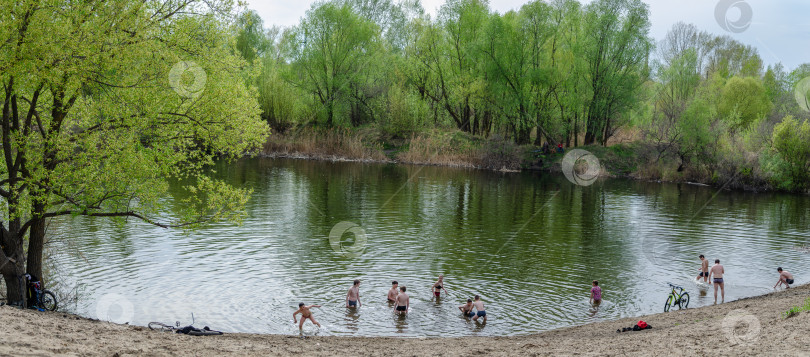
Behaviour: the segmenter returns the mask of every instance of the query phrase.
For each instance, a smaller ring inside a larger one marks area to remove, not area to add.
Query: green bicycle
[[[680,309],[684,309],[688,307],[689,300],[689,296],[687,292],[685,292],[683,288],[670,283],[669,285],[671,289],[670,295],[668,297],[665,306],[664,311],[668,312],[672,306],[673,307],[677,305]]]

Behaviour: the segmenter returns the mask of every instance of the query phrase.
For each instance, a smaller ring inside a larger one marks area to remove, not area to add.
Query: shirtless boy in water
[[[353,285],[348,291],[346,299],[346,308],[355,308],[361,306],[359,295],[359,290],[360,280],[354,280]]]
[[[398,282],[396,281],[392,281],[392,286],[387,295],[387,300],[392,303],[396,301],[396,298],[398,294]]]
[[[397,314],[406,314],[409,308],[409,297],[406,291],[406,287],[401,285],[400,289],[400,293],[396,296],[395,300],[397,305],[395,310]]]
[[[471,299],[467,299],[467,303],[458,307],[464,316],[472,318],[475,314],[472,310],[473,310],[473,303]]]
[[[701,266],[699,275],[695,279],[699,281],[701,277],[703,278],[704,282],[708,282],[709,274],[709,263],[707,259],[705,259],[704,255],[701,254],[699,257],[701,261]]]
[[[773,287],[775,288],[780,285],[785,284],[786,288],[790,288],[790,285],[794,283],[794,278],[792,274],[787,271],[784,270],[780,267],[778,267],[777,270],[780,274],[778,283]]]
[[[313,305],[307,306],[303,303],[299,303],[299,309],[293,313],[294,323],[298,323],[296,316],[299,312],[302,316],[301,320],[299,324],[299,330],[302,330],[303,323],[308,319],[320,328],[321,326],[314,318],[310,309],[314,307],[319,308],[322,306],[318,305]]]
[[[483,322],[485,323],[487,319],[485,308],[483,303],[480,299],[480,298],[479,294],[474,297],[475,301],[474,300],[473,305],[477,311],[476,316],[472,319],[477,322],[477,321],[479,317],[483,317]]]
[[[724,278],[723,280],[724,272],[724,267],[720,263],[720,259],[715,259],[715,265],[710,269],[710,273],[713,277],[714,293],[714,303],[717,304],[717,290],[719,285],[721,291],[721,303],[724,302]]]

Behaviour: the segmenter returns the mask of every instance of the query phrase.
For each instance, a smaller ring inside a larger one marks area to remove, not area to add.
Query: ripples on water
[[[307,323],[304,332],[324,335],[419,336],[515,335],[603,320],[661,312],[667,293],[667,281],[685,286],[692,297],[690,308],[711,304],[712,292],[695,284],[701,253],[712,261],[719,257],[726,268],[726,301],[769,292],[777,278],[775,269],[779,264],[795,274],[797,283],[808,282],[808,254],[793,248],[809,244],[810,203],[807,197],[723,192],[713,199],[714,188],[607,180],[586,188],[573,186],[560,177],[529,173],[509,174],[442,168],[256,159],[217,168],[225,180],[255,189],[243,226],[219,224],[193,232],[166,230],[135,222],[124,225],[78,217],[54,220],[48,229],[60,239],[57,257],[59,270],[82,289],[79,314],[142,325],[154,321],[190,323],[193,312],[197,323],[226,331],[293,334],[298,332],[291,315],[299,302],[324,305],[313,314],[324,327],[318,331]],[[331,250],[327,237],[334,224],[344,221],[360,224],[369,239],[363,254],[354,259],[342,257]],[[408,287],[412,309],[405,320],[395,316],[384,298],[394,278]],[[487,306],[488,322],[484,327],[460,316],[457,306],[479,293]],[[342,306],[352,279],[361,279],[362,307],[353,313]],[[105,294],[123,295],[134,308],[132,316],[121,316],[123,302],[101,312],[96,305]],[[591,281],[600,280],[605,301],[597,313],[591,309],[587,298]],[[451,295],[437,302],[431,299],[431,285],[442,272]]]

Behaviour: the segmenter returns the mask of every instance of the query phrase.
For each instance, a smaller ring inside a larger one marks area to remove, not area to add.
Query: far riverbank
[[[406,138],[384,138],[373,128],[352,130],[333,129],[329,130],[303,129],[293,132],[271,135],[259,155],[264,157],[335,161],[391,163],[456,167],[511,172],[530,170],[561,173],[564,154],[557,153],[553,147],[547,152],[534,145],[517,145],[507,139],[495,136],[486,138],[454,130],[433,130],[414,134]],[[574,149],[581,149],[593,153],[602,166],[598,173],[602,177],[630,178],[635,180],[698,184],[723,189],[756,192],[778,192],[807,193],[786,190],[776,185],[764,172],[743,167],[738,170],[724,164],[695,168],[685,167],[675,160],[661,156],[631,134],[619,135],[606,146],[594,145],[564,148],[565,152]]]

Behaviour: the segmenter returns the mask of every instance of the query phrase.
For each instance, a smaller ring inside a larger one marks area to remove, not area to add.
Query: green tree
[[[244,59],[251,63],[257,58],[262,56],[265,51],[269,50],[271,45],[270,41],[273,37],[265,33],[262,20],[258,13],[252,10],[243,12],[238,18],[236,25],[238,27],[235,46],[237,51],[241,54]]]
[[[432,96],[445,110],[458,128],[464,131],[475,133],[481,116],[476,113],[475,109],[483,98],[484,81],[480,75],[478,46],[489,15],[488,2],[479,0],[449,0],[439,9],[438,31],[430,31],[426,42],[429,52],[425,63],[428,69],[434,71],[437,82]]]
[[[220,21],[221,15],[234,12],[230,1],[143,1],[121,0],[103,4],[94,2],[2,0],[0,31],[5,41],[0,46],[0,97],[3,108],[0,120],[3,162],[0,166],[0,195],[4,202],[0,225],[0,270],[6,282],[8,302],[17,303],[22,298],[21,275],[27,272],[41,277],[46,221],[55,217],[69,215],[139,219],[163,227],[192,225],[220,219],[240,219],[249,192],[203,176],[203,168],[217,157],[240,157],[263,143],[269,131],[260,118],[254,91],[245,86],[244,61],[233,55],[230,27]],[[179,178],[191,183],[185,188],[195,194],[164,222],[169,184]]]
[[[733,77],[727,81],[723,89],[718,106],[718,114],[729,123],[732,130],[747,129],[753,124],[764,118],[770,113],[772,106],[764,86],[758,78],[748,77],[743,78],[739,77]]]
[[[585,58],[588,62],[587,79],[591,87],[592,96],[588,103],[588,108],[585,144],[591,144],[597,141],[604,145],[621,123],[617,120],[637,103],[637,96],[642,85],[648,77],[647,61],[652,47],[652,41],[648,36],[650,27],[648,6],[639,0],[597,0],[586,6],[584,23],[586,38]]]
[[[557,123],[545,122],[553,138],[556,132],[568,146],[573,138],[573,146],[578,146],[581,121],[585,115],[585,103],[591,96],[589,85],[585,76],[587,69],[587,62],[584,55],[584,27],[582,23],[583,14],[581,4],[575,0],[555,0],[551,2],[552,9],[551,16],[552,26],[555,30],[546,48],[551,61],[548,83],[555,107],[559,111],[559,115],[548,114],[548,118],[557,118]],[[546,140],[554,143],[552,137]],[[539,146],[539,140],[534,143]]]
[[[482,38],[481,53],[485,56],[482,62],[487,84],[487,93],[491,96],[490,105],[498,109],[498,114],[506,120],[507,127],[514,133],[515,141],[519,144],[529,144],[532,129],[537,129],[539,136],[550,138],[543,121],[552,105],[550,78],[551,59],[547,44],[554,32],[550,14],[551,7],[542,1],[534,1],[522,7],[519,13],[513,11],[502,15],[494,14],[488,22],[486,30]]]
[[[801,189],[808,187],[808,177],[810,177],[810,122],[796,120],[792,117],[788,116],[779,124],[774,129],[772,138],[773,144],[773,148],[786,165],[785,172],[777,172],[779,177],[786,182],[779,182],[784,187]]]
[[[288,49],[295,73],[291,81],[314,96],[321,105],[327,127],[350,124],[359,124],[358,110],[371,108],[363,91],[364,83],[373,73],[373,66],[377,64],[382,48],[379,39],[379,27],[356,13],[349,4],[339,4],[328,2],[314,4],[300,24],[294,31],[295,36]]]

